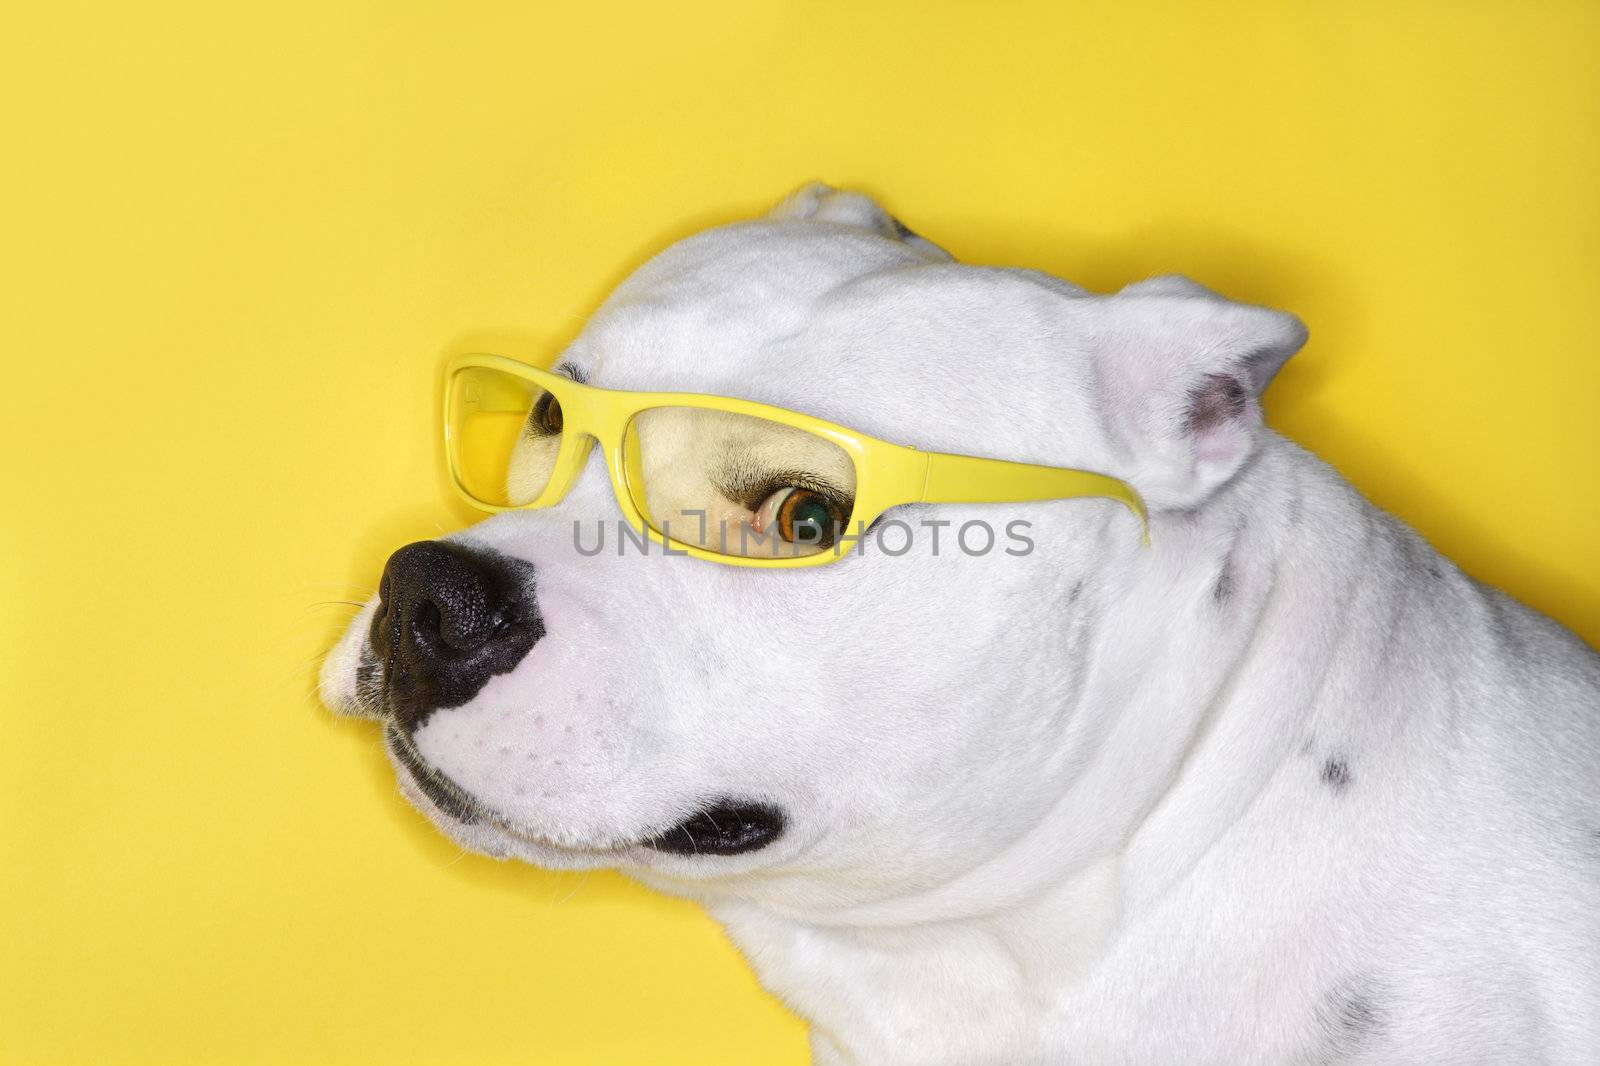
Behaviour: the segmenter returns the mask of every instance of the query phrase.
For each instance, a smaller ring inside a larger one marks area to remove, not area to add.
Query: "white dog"
[[[330,656],[321,683],[330,707],[379,717],[405,793],[464,847],[555,868],[617,866],[654,888],[702,900],[747,955],[764,984],[809,1021],[818,1064],[1600,1063],[1600,658],[1567,630],[1464,575],[1314,457],[1261,426],[1258,394],[1306,336],[1293,315],[1231,302],[1181,277],[1154,278],[1102,296],[1035,272],[960,266],[862,196],[811,185],[763,220],[718,228],[673,245],[624,282],[562,356],[568,372],[600,387],[714,393],[770,402],[916,447],[1102,471],[1135,485],[1151,509],[1149,547],[1124,508],[1103,500],[899,508],[895,546],[804,569],[754,569],[592,545],[619,512],[598,453],[558,507],[499,515],[459,535],[397,551],[376,597]],[[985,552],[955,541],[964,523],[1027,530]]]

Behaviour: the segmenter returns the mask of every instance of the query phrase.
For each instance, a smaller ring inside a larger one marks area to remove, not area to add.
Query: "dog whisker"
[[[586,885],[592,871],[585,868],[577,880],[576,884],[560,899],[551,904],[552,909],[566,904],[572,900],[581,890]]]

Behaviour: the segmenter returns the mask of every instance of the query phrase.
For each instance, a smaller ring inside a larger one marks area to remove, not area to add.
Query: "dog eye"
[[[784,541],[819,547],[829,547],[836,541],[845,518],[836,504],[821,493],[798,486],[786,486],[769,495],[756,510],[752,524],[759,534],[775,529]]]
[[[559,436],[563,429],[563,413],[559,402],[550,392],[542,392],[530,413],[528,425],[531,433],[537,436]]]

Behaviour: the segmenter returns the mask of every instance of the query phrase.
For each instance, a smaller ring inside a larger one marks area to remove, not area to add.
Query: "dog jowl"
[[[1316,459],[1262,425],[1260,394],[1306,336],[1293,315],[1228,300],[1184,278],[1158,277],[1103,296],[1035,272],[960,265],[863,196],[811,185],[761,219],[714,229],[673,245],[625,280],[547,372],[478,357],[455,376],[450,452],[458,485],[497,514],[461,533],[396,550],[373,600],[327,659],[322,692],[333,709],[377,717],[403,792],[446,833],[473,850],[550,867],[617,867],[657,888],[701,900],[755,962],[764,982],[810,1022],[818,1063],[1600,1062],[1600,658],[1569,632],[1465,576]],[[638,525],[641,550],[578,551],[573,529]],[[1025,531],[1026,550],[957,551],[953,531],[979,528]],[[907,532],[883,552],[871,540],[891,525]]]

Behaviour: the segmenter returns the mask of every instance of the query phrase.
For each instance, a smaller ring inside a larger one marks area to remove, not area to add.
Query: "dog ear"
[[[902,242],[917,249],[931,260],[950,261],[952,257],[942,249],[913,232],[870,197],[862,193],[836,189],[822,182],[813,181],[802,186],[777,204],[768,214],[768,218],[776,220],[821,221],[861,228]]]
[[[1164,276],[1137,283],[1102,301],[1097,350],[1104,404],[1111,430],[1134,461],[1133,482],[1152,509],[1189,509],[1197,506],[1241,468],[1255,450],[1262,424],[1260,396],[1284,362],[1304,345],[1308,331],[1295,315],[1268,308],[1232,302],[1184,277]]]

